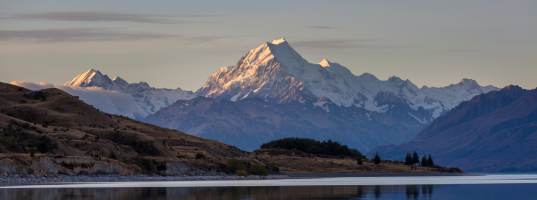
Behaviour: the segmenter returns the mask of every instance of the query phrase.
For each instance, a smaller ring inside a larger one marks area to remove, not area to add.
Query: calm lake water
[[[265,180],[259,181],[201,181],[179,182],[143,182],[121,183],[92,183],[68,184],[7,187],[0,188],[0,199],[105,199],[215,199],[537,199],[537,175],[515,175],[499,176],[460,177],[385,177],[308,179]],[[242,186],[246,184],[257,186]],[[274,186],[280,184],[286,186]],[[231,185],[226,187],[224,184]]]

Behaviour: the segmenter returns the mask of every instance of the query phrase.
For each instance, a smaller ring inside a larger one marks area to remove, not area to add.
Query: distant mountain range
[[[492,86],[481,87],[475,80],[465,79],[458,83],[439,88],[426,86],[419,88],[410,81],[393,76],[384,81],[368,73],[357,76],[341,65],[325,60],[317,64],[307,62],[283,39],[265,43],[240,58],[236,65],[220,68],[210,75],[204,86],[194,93],[180,89],[159,89],[151,87],[145,82],[129,83],[118,77],[111,79],[97,70],[92,69],[67,82],[63,86],[80,87],[97,87],[131,95],[134,99],[136,105],[130,117],[160,126],[176,129],[194,135],[219,140],[246,150],[253,150],[258,148],[260,144],[276,139],[293,136],[309,137],[317,139],[337,139],[361,151],[366,152],[379,145],[398,144],[409,141],[425,126],[463,101],[468,100],[477,95],[499,89]]]
[[[111,79],[106,75],[104,75],[98,70],[91,69],[86,72],[65,83],[64,86],[87,87],[100,87],[108,90],[112,90],[131,95],[134,99],[135,103],[135,110],[132,110],[133,116],[128,116],[139,120],[163,108],[172,105],[176,100],[190,99],[195,97],[194,92],[182,90],[181,88],[173,89],[163,89],[151,87],[145,82],[133,83],[129,83],[119,77]]]
[[[537,171],[537,120],[537,89],[531,90],[525,90],[517,86],[509,86],[499,90],[476,96],[470,100],[463,102],[443,116],[436,119],[417,135],[412,141],[399,145],[382,146],[370,151],[369,156],[377,152],[384,158],[391,159],[402,159],[406,153],[416,151],[420,154],[431,154],[435,157],[435,161],[443,166],[456,166],[466,171],[495,172],[532,172]]]

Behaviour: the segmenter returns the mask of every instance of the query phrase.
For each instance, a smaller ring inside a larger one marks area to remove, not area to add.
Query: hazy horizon
[[[96,1],[87,2],[53,1],[41,2],[1,1],[0,14],[0,63],[2,67],[0,75],[2,82],[20,81],[43,82],[61,85],[91,68],[113,77],[119,76],[132,83],[142,81],[159,88],[179,88],[195,91],[201,87],[212,72],[223,66],[233,65],[248,51],[274,39],[285,38],[293,48],[311,63],[318,63],[325,58],[349,68],[355,75],[370,73],[383,81],[393,75],[409,80],[418,86],[441,87],[456,83],[465,77],[475,80],[481,85],[491,85],[502,87],[512,84],[528,89],[537,88],[537,80],[533,77],[537,72],[537,37],[537,13],[533,10],[537,5],[536,1],[490,1],[478,0],[440,2],[418,1],[407,2],[301,1],[288,2],[284,1],[259,2],[241,1],[211,2],[202,1],[190,2],[164,1],[159,2],[131,1],[114,2]]]

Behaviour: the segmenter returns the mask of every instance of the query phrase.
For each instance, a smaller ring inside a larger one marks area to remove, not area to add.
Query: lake
[[[423,177],[360,177],[266,180],[222,181],[188,181],[166,182],[134,182],[120,183],[116,182],[98,183],[77,183],[46,185],[16,186],[0,187],[0,199],[123,199],[535,199],[537,195],[537,175],[485,175],[487,176]]]

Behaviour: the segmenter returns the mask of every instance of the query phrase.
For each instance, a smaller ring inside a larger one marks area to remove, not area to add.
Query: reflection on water
[[[533,190],[537,189],[537,184],[485,184],[483,185],[409,185],[387,186],[292,186],[270,187],[217,187],[195,188],[71,188],[25,189],[0,189],[0,199],[43,199],[47,200],[64,199],[97,199],[101,200],[112,199],[155,199],[159,200],[178,199],[533,199],[537,193]]]

